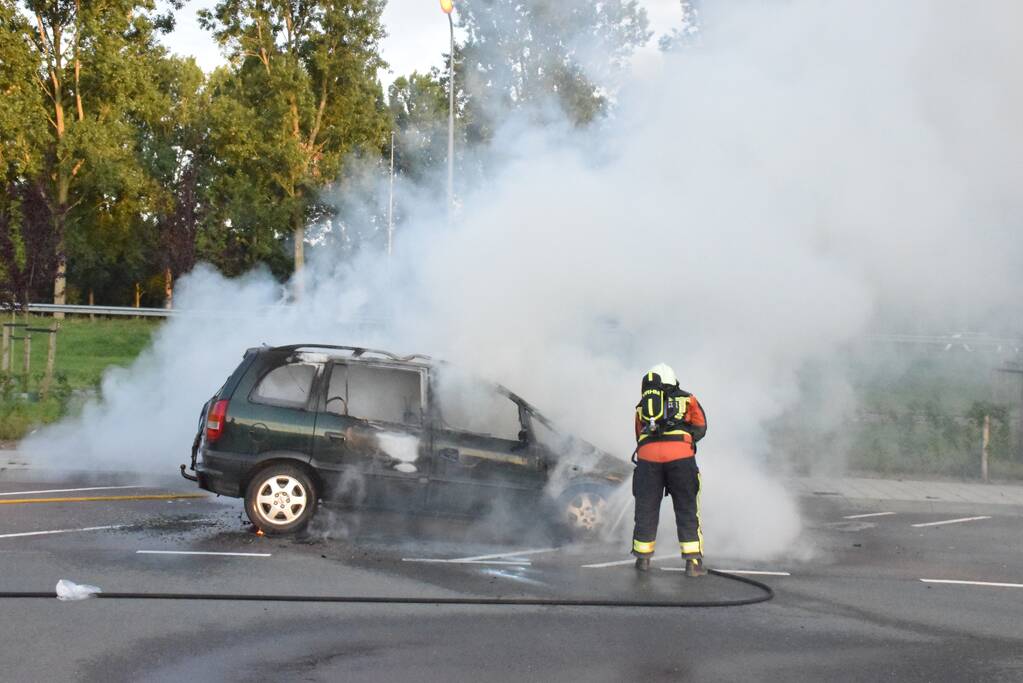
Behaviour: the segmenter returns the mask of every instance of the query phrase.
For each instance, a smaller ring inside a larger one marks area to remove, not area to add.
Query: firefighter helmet
[[[662,384],[669,385],[677,385],[678,383],[674,370],[668,365],[663,363],[659,363],[651,368],[648,372],[647,375],[655,374],[659,376]]]

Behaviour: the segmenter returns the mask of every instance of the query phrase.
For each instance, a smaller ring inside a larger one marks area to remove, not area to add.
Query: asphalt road
[[[806,529],[800,546],[815,549],[807,558],[762,564],[709,556],[710,567],[772,574],[750,576],[770,584],[777,594],[772,602],[724,608],[552,607],[115,600],[0,599],[0,681],[254,680],[345,681],[561,680],[790,681],[796,680],[1023,681],[1023,509],[1009,506],[975,516],[934,505],[888,510],[883,505],[856,507],[840,500],[803,498]],[[33,481],[23,472],[0,480],[0,591],[52,591],[59,578],[96,585],[108,592],[177,592],[414,597],[521,597],[667,601],[732,600],[759,595],[757,589],[714,576],[686,580],[678,557],[663,557],[649,575],[637,576],[620,544],[560,545],[539,527],[364,513],[359,515],[326,511],[306,538],[285,539],[256,536],[245,522],[239,501],[208,498],[134,498],[196,492],[187,487],[96,489],[125,482]],[[116,496],[118,500],[51,500]],[[937,524],[974,516],[986,518]]]

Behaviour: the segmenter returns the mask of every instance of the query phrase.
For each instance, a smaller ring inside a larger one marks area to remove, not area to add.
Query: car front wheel
[[[247,488],[245,498],[246,511],[253,524],[265,533],[278,535],[294,533],[303,529],[314,515],[317,502],[317,492],[310,476],[299,467],[283,464],[275,464],[261,470],[254,475]]]
[[[593,485],[585,485],[569,489],[559,497],[559,516],[567,532],[575,539],[590,539],[598,536],[610,523],[610,508],[609,503],[610,491],[604,487]]]

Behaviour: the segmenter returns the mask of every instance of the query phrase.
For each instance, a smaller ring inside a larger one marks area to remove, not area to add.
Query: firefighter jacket
[[[657,462],[666,462],[693,457],[696,452],[696,442],[703,438],[707,430],[705,413],[695,396],[681,389],[672,389],[672,397],[678,401],[678,410],[664,426],[652,432],[647,431],[640,417],[640,406],[637,405],[635,417],[635,429],[638,447],[636,456],[642,460]]]

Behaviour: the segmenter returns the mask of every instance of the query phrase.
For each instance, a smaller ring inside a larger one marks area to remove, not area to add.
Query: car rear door
[[[339,502],[370,507],[404,510],[419,509],[424,505],[428,480],[430,447],[423,430],[423,409],[424,399],[422,371],[418,368],[352,360],[339,360],[330,363],[323,388],[313,441],[314,463],[328,481],[332,497]]]
[[[306,460],[311,456],[312,438],[316,414],[312,398],[312,388],[321,365],[293,358],[281,358],[261,366],[258,373],[253,373],[240,382],[228,408],[229,427],[218,448],[263,457],[269,453],[279,453]]]

